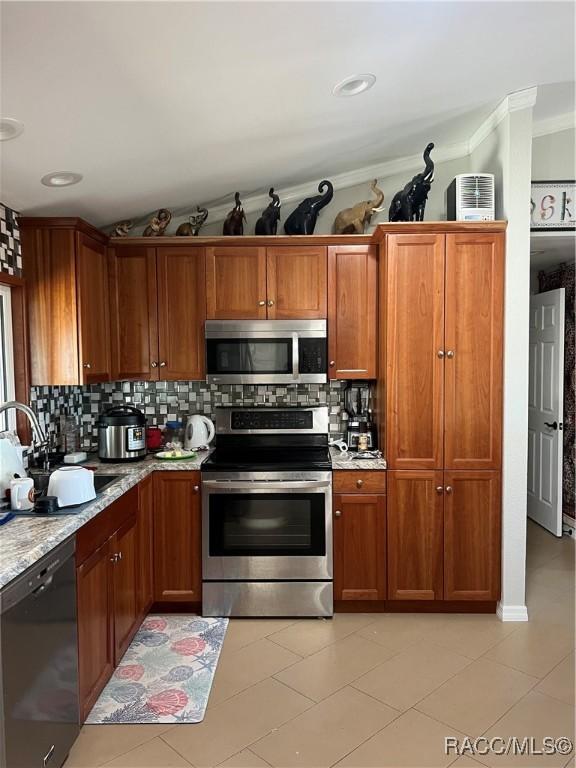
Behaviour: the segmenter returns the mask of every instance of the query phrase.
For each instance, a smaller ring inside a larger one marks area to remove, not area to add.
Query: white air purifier
[[[447,188],[447,219],[455,221],[494,221],[495,215],[494,174],[458,174]]]

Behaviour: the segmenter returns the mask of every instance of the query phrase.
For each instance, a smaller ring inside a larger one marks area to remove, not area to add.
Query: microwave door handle
[[[202,487],[212,489],[217,489],[221,491],[252,490],[251,489],[273,490],[296,489],[321,489],[328,488],[331,484],[331,480],[319,481],[269,481],[265,482],[251,481],[232,481],[202,480]]]
[[[292,333],[292,356],[293,376],[294,380],[298,380],[299,376],[299,337],[297,333]]]

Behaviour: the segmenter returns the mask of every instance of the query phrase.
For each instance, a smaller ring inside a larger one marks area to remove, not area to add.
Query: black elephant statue
[[[243,235],[243,224],[246,220],[245,214],[240,199],[240,192],[235,192],[235,206],[228,214],[223,225],[223,236],[239,236]]]
[[[280,219],[280,200],[278,195],[274,193],[274,188],[270,188],[269,193],[271,201],[262,213],[255,225],[255,235],[276,235],[277,231],[278,223]]]
[[[334,189],[332,183],[327,180],[322,180],[318,186],[318,190],[321,194],[303,200],[293,212],[289,215],[284,224],[284,229],[287,235],[313,235],[319,211],[324,207],[332,200]]]
[[[423,221],[426,203],[433,179],[434,169],[434,163],[429,156],[435,144],[431,142],[426,147],[423,154],[425,165],[424,171],[414,176],[401,191],[397,192],[391,202],[389,210],[389,221]]]

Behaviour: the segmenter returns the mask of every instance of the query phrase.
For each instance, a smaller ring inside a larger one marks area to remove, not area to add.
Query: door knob
[[[83,366],[84,368],[89,369],[91,368],[91,364],[89,363],[84,363]]]
[[[266,305],[266,301],[265,300],[261,300],[258,302],[259,306],[264,306]]]
[[[437,494],[442,494],[444,490],[443,486],[437,486],[436,489]]]
[[[274,300],[268,300],[268,306],[270,307],[274,306]]]
[[[552,423],[544,422],[545,426],[546,426],[554,430],[557,430],[558,428],[558,424],[556,420]]]
[[[330,368],[335,366],[335,362],[336,361],[332,360],[329,363]]]
[[[158,364],[156,361],[152,361],[151,363],[151,367],[154,368],[155,368],[159,365]]]
[[[442,350],[438,350],[437,355],[438,358],[443,359],[445,356],[445,352]]]
[[[455,352],[451,350],[448,350],[446,353],[446,357],[450,359],[454,358]]]
[[[447,494],[451,494],[453,490],[452,486],[447,485],[445,490]]]
[[[334,515],[336,517],[341,517],[342,513],[341,510],[335,510]]]

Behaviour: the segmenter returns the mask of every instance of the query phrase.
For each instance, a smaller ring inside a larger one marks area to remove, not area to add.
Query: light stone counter
[[[101,462],[97,459],[89,459],[83,466],[94,468],[96,473],[101,474],[120,475],[119,480],[98,495],[96,499],[85,506],[80,513],[50,517],[19,516],[0,527],[0,589],[25,571],[54,548],[72,535],[87,522],[155,470],[172,471],[186,471],[199,470],[203,460],[209,455],[210,451],[200,451],[196,459],[164,461],[150,457],[138,462],[122,463],[117,464]]]
[[[330,450],[333,470],[355,470],[359,471],[366,470],[386,470],[387,466],[384,458],[375,459],[353,458],[357,453],[352,451],[342,452],[339,449],[331,447]]]

